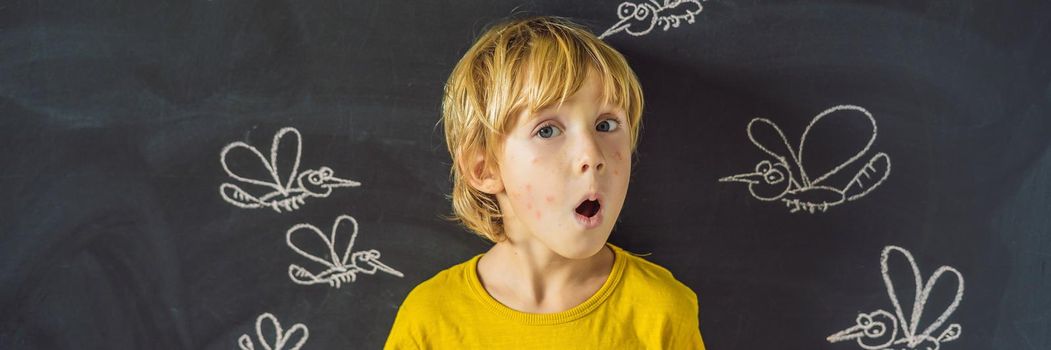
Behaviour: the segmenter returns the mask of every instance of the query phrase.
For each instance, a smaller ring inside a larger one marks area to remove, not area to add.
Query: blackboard
[[[893,341],[939,343],[942,349],[1051,349],[1051,88],[1051,3],[1036,1],[643,1],[455,1],[112,1],[4,2],[0,8],[0,228],[0,349],[231,349],[267,341],[310,349],[381,347],[401,301],[415,284],[488,248],[488,244],[448,221],[449,162],[438,121],[442,83],[475,36],[499,18],[536,14],[565,16],[588,26],[627,57],[643,85],[647,105],[628,199],[610,241],[665,267],[699,294],[700,328],[710,349],[861,349],[855,339],[840,333],[868,319],[895,323]],[[388,268],[347,274],[347,258],[381,262]],[[732,181],[732,176],[758,172],[752,183]],[[913,318],[915,300],[923,299],[923,317]],[[338,222],[330,258],[325,242]],[[273,339],[275,320],[286,336]],[[341,178],[342,187],[316,187]],[[641,6],[653,13],[632,20]]]

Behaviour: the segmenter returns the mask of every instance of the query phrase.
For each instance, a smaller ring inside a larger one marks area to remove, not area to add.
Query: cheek
[[[529,193],[524,199],[527,204],[527,211],[532,213],[535,220],[540,220],[542,216],[541,211],[542,205],[534,205],[534,198],[536,197],[534,193],[532,193],[531,186],[526,186],[530,188]]]
[[[544,215],[543,211],[548,210],[550,211],[555,203],[556,197],[554,194],[546,194],[539,191],[534,191],[531,185],[524,185],[522,194],[519,198],[520,203],[524,204],[527,213],[531,213],[535,220],[541,220]]]
[[[540,209],[541,206],[534,204],[539,201],[534,199],[537,197],[534,191],[532,184],[526,182],[516,194],[510,194],[515,198],[517,202],[521,203],[526,208],[525,213],[530,213],[536,220],[540,220],[542,216]],[[546,196],[545,199],[549,204],[553,200],[553,196]]]
[[[612,172],[613,176],[619,177],[623,174],[627,174],[630,167],[630,163],[621,151],[615,151],[614,156],[616,166],[613,167]]]
[[[534,207],[532,197],[532,188],[531,184],[525,184],[524,191],[525,195],[521,196],[521,200],[525,202],[528,211],[532,211]]]

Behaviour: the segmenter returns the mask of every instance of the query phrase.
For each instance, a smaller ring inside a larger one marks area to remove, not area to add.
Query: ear
[[[474,188],[480,191],[490,194],[496,194],[505,190],[497,169],[486,162],[484,155],[475,152],[465,153],[460,159],[461,172],[466,178],[469,184]]]

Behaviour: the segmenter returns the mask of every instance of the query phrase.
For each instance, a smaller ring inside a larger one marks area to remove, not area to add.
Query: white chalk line
[[[797,150],[793,148],[781,129],[771,120],[763,118],[753,118],[747,126],[747,132],[750,142],[772,158],[760,161],[752,172],[739,174],[720,178],[719,182],[740,182],[748,184],[749,191],[754,198],[764,201],[782,201],[793,213],[801,211],[811,213],[827,211],[828,208],[864,197],[884,182],[889,176],[891,168],[890,157],[885,153],[880,152],[871,157],[843,188],[821,184],[827,179],[850,165],[865,155],[871,148],[877,135],[877,129],[874,117],[864,108],[853,105],[838,105],[823,111],[810,121],[803,133]],[[823,120],[828,120],[830,116],[842,118],[863,116],[871,128],[871,132],[864,146],[853,155],[812,180],[804,163],[805,146],[812,129]],[[779,138],[780,142],[765,144],[757,138],[756,133],[771,133]]]
[[[831,343],[853,340],[862,348],[870,350],[891,350],[895,346],[904,346],[908,349],[939,349],[941,344],[958,339],[962,333],[962,326],[955,323],[949,325],[936,337],[932,336],[948,319],[955,311],[962,300],[964,291],[964,279],[961,273],[953,267],[941,266],[924,282],[915,260],[910,252],[897,246],[886,246],[881,253],[881,274],[890,300],[894,310],[894,314],[882,309],[869,313],[857,315],[856,325],[825,338]],[[956,292],[950,305],[932,322],[919,333],[921,321],[930,293],[934,286],[946,273],[956,277]],[[898,253],[908,264],[913,277],[914,295],[911,314],[906,316],[900,304],[897,290],[890,277],[891,273],[888,262],[892,253]]]
[[[678,28],[682,21],[691,24],[695,22],[695,16],[703,11],[702,0],[666,0],[662,1],[651,0],[635,3],[630,1],[621,3],[617,9],[617,14],[620,20],[600,35],[599,40],[620,32],[624,32],[633,36],[642,36],[652,31],[655,27],[660,26],[665,32],[671,28]]]
[[[341,215],[334,222],[329,237],[315,226],[308,224],[296,224],[286,232],[286,243],[292,250],[309,259],[322,265],[324,269],[319,272],[312,272],[305,268],[294,264],[289,265],[289,277],[295,283],[302,285],[310,285],[323,283],[338,288],[344,283],[355,282],[358,273],[373,275],[381,271],[399,277],[404,277],[402,273],[386,265],[379,260],[381,253],[375,249],[363,251],[352,252],[358,233],[358,224],[355,218],[348,215]],[[318,238],[325,247],[324,258],[301,248],[295,242],[293,236],[305,236],[303,239]],[[352,224],[352,232],[347,246],[342,250],[342,255],[337,252],[335,245],[342,226],[347,223]]]
[[[221,197],[227,202],[240,208],[251,209],[268,207],[277,212],[297,210],[310,197],[323,198],[328,197],[335,188],[360,186],[360,182],[335,177],[331,168],[324,166],[299,172],[302,149],[302,137],[298,130],[286,126],[277,132],[272,141],[269,160],[257,148],[240,141],[230,143],[223,148],[220,154],[220,160],[224,170],[232,178],[241,183],[266,187],[270,192],[256,193],[242,189],[238,184],[222,183],[219,188]],[[238,161],[251,162],[259,162],[269,175],[269,179],[258,179],[239,175],[229,168],[229,154],[239,157]],[[285,137],[294,139],[294,159],[290,170],[283,173],[278,169],[279,149]]]
[[[268,312],[260,315],[257,319],[255,324],[256,336],[262,349],[267,350],[299,350],[309,337],[309,331],[306,326],[300,323],[295,324],[287,330],[283,330],[280,323],[273,314]],[[255,346],[251,338],[248,334],[244,334],[239,337],[238,342],[240,349],[245,350],[255,350]],[[265,322],[269,322],[269,325],[273,328],[274,332],[272,341],[268,341],[262,327]]]

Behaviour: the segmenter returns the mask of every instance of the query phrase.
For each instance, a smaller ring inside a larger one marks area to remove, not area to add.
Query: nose
[[[590,134],[581,138],[579,157],[577,161],[578,167],[581,174],[586,174],[589,170],[601,173],[604,168],[604,157],[601,149],[597,143],[595,136]]]

